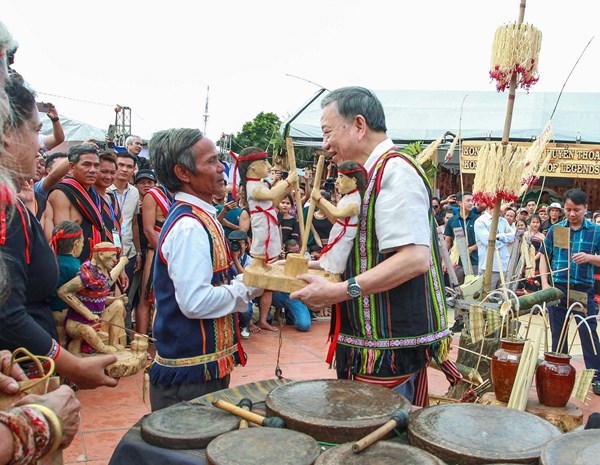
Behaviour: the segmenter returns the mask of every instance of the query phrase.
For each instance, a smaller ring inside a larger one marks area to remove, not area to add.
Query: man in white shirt
[[[510,256],[509,244],[513,244],[515,237],[515,231],[504,217],[499,217],[495,246],[497,253],[494,252],[493,268],[491,284],[491,290],[497,289],[500,283],[500,270],[504,275],[507,272]],[[492,209],[488,208],[475,222],[475,236],[478,247],[479,259],[479,274],[484,275],[487,264],[488,244],[490,234],[492,219]],[[500,257],[500,263],[498,260],[498,253]]]
[[[322,111],[323,147],[334,163],[349,159],[362,164],[368,173],[367,188],[362,201],[357,236],[346,269],[347,281],[334,283],[309,275],[300,276],[310,283],[301,290],[290,295],[291,299],[299,299],[311,309],[322,309],[340,301],[340,310],[333,317],[335,332],[328,362],[335,352],[338,378],[352,379],[394,388],[420,406],[426,401],[426,366],[431,357],[443,363],[447,355],[443,349],[449,336],[437,239],[432,229],[435,221],[431,207],[431,190],[423,171],[410,158],[399,153],[386,134],[385,115],[381,103],[370,90],[359,87],[347,87],[330,92],[321,102]],[[415,386],[415,398],[410,384]]]
[[[236,275],[230,252],[211,197],[222,189],[224,167],[220,162],[215,144],[197,129],[172,129],[156,133],[150,142],[150,156],[159,181],[164,187],[175,194],[175,200],[164,223],[158,243],[153,280],[156,306],[153,334],[157,340],[155,361],[150,370],[150,397],[152,410],[160,409],[181,401],[191,399],[229,386],[230,373],[236,364],[245,364],[246,356],[238,340],[239,330],[238,313],[247,311],[248,302],[254,295]]]
[[[113,193],[118,204],[118,208],[121,218],[121,232],[120,236],[122,252],[120,252],[130,260],[125,269],[129,284],[133,283],[133,279],[134,273],[141,269],[142,257],[139,236],[138,218],[140,198],[139,197],[139,192],[135,186],[130,183],[134,174],[135,166],[135,158],[127,152],[117,153],[117,169],[114,184],[107,189],[109,191]],[[132,327],[131,316],[134,295],[129,294],[125,323],[128,328]]]

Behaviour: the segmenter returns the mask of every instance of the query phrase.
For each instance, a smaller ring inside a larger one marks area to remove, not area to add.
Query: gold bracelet
[[[39,404],[28,404],[23,406],[24,407],[31,408],[37,410],[44,415],[50,426],[52,430],[53,434],[52,442],[47,452],[43,454],[41,458],[51,455],[59,449],[63,437],[62,432],[62,428],[61,423],[56,413],[46,406]]]

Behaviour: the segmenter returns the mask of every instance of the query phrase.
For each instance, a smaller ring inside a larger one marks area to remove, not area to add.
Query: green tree
[[[278,116],[271,112],[261,112],[251,121],[246,122],[243,126],[241,131],[234,136],[232,147],[235,152],[240,152],[244,147],[253,146],[270,151],[278,150],[284,144],[280,135],[279,130],[281,122]]]

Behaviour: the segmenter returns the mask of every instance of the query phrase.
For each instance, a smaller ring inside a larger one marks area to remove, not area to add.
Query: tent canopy
[[[81,121],[60,115],[60,119],[63,130],[65,134],[65,142],[81,142],[90,139],[102,141],[105,139],[106,131]],[[52,124],[49,118],[42,114],[40,116],[42,123],[41,135],[50,135],[53,131]]]
[[[389,136],[398,144],[420,140],[429,142],[443,136],[446,130],[456,134],[459,124],[461,105],[465,96],[462,118],[462,139],[501,139],[505,116],[508,94],[492,92],[443,91],[376,90],[376,94],[383,104]],[[553,120],[554,140],[558,142],[575,142],[578,137],[585,143],[600,143],[600,93],[563,93]],[[558,97],[558,93],[533,92],[517,92],[510,136],[511,140],[529,140],[538,136],[550,118]],[[303,107],[282,123],[282,130],[290,123],[289,134],[296,146],[320,146],[322,141],[320,100],[329,92],[324,92],[307,106]]]

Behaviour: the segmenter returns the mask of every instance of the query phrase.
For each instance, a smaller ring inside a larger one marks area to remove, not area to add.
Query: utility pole
[[[206,136],[207,124],[209,117],[208,111],[209,105],[209,87],[207,84],[207,91],[205,107],[205,111],[203,116],[204,122],[204,133]]]

